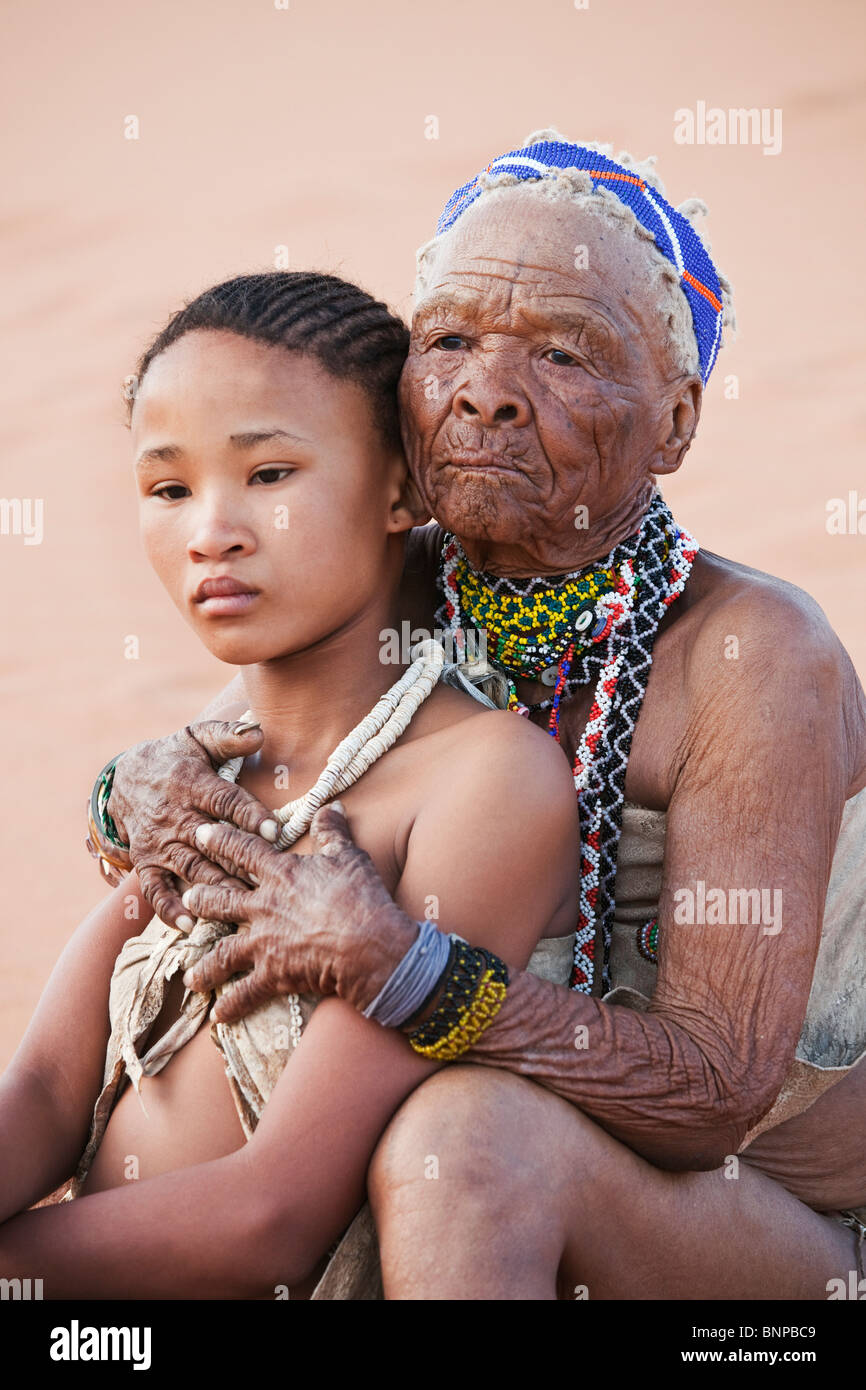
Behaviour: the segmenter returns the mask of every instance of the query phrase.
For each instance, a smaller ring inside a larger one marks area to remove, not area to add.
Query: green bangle
[[[130,845],[121,840],[114,820],[107,808],[113,784],[117,761],[123,754],[118,754],[98,774],[91,797],[91,812],[93,819],[102,832],[106,840],[115,848],[122,851],[129,851]]]

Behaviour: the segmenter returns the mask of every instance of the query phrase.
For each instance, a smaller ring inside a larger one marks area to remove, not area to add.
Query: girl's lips
[[[208,597],[198,601],[197,605],[200,610],[212,616],[235,616],[244,613],[260,595],[258,592],[241,592],[232,594]]]

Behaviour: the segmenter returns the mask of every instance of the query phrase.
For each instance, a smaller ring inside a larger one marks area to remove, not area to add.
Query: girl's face
[[[404,544],[396,538],[420,519],[406,504],[406,468],[402,453],[385,447],[368,397],[357,384],[336,380],[311,358],[226,331],[198,330],[186,335],[152,361],[138,392],[131,421],[142,536],[148,558],[183,616],[215,656],[236,666],[265,661],[303,650],[353,625],[399,581]]]

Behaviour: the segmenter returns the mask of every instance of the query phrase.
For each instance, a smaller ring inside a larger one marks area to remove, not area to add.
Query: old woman
[[[581,819],[581,877],[573,962],[567,980],[512,972],[499,1012],[457,1059],[415,1090],[389,1124],[368,1173],[386,1298],[827,1298],[849,1276],[861,1280],[866,1198],[866,947],[866,707],[852,664],[817,605],[798,588],[704,551],[669,511],[657,483],[680,467],[696,433],[704,389],[732,313],[730,289],[692,225],[698,202],[673,209],[652,166],[545,131],[496,160],[449,199],[433,239],[421,252],[411,346],[401,385],[404,438],[414,483],[438,524],[416,533],[405,575],[405,615],[414,627],[454,634],[462,683],[550,731],[572,766]],[[256,746],[257,735],[210,724],[128,752],[118,763],[108,806],[160,917],[181,924],[188,913],[252,923],[249,934],[224,938],[191,979],[202,990],[247,972],[218,1008],[225,1020],[292,986],[300,961],[330,942],[346,955],[359,879],[377,887],[338,810],[320,812],[332,869],[325,880],[256,836],[267,810],[215,777],[214,764]],[[233,685],[206,715],[226,720],[241,711]],[[206,859],[196,851],[196,827],[224,818],[210,836]],[[464,651],[468,631],[485,634],[486,657]],[[260,881],[254,890],[218,883],[234,873]],[[175,875],[195,884],[180,902]]]

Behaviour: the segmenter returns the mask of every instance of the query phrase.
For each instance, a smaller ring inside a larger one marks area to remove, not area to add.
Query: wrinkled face
[[[605,537],[626,535],[649,501],[653,472],[670,472],[686,449],[671,463],[672,412],[683,385],[699,405],[699,378],[679,378],[669,359],[665,323],[649,281],[647,252],[637,238],[566,199],[549,200],[519,186],[483,195],[441,240],[414,315],[410,353],[401,379],[400,402],[409,467],[426,503],[439,522],[459,535],[475,564],[497,556],[512,560],[511,572],[537,573],[542,558],[548,572],[583,562],[606,549]]]
[[[222,660],[242,666],[302,651],[351,625],[389,582],[396,584],[402,562],[403,541],[397,540],[398,553],[386,559],[386,546],[414,520],[398,506],[407,471],[401,454],[385,450],[366,394],[355,383],[338,381],[310,358],[226,332],[196,331],[187,334],[154,359],[141,384],[131,421],[143,543],[149,560],[178,608],[207,647]],[[215,578],[234,580],[241,593],[202,598],[201,582]]]

